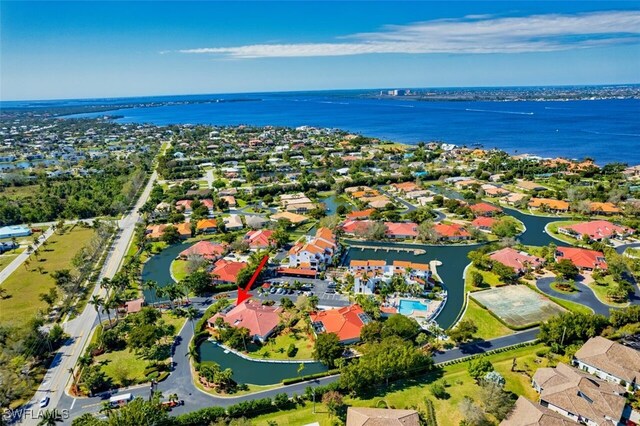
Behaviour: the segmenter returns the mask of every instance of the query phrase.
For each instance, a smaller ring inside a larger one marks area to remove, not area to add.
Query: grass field
[[[619,303],[610,300],[607,294],[610,285],[614,285],[614,281],[612,275],[607,275],[598,283],[594,282],[588,285],[590,289],[592,289],[597,298],[603,303],[610,306],[615,307],[624,307],[629,305],[629,302]],[[604,285],[600,285],[600,283]]]
[[[10,254],[14,252],[13,251],[0,255],[0,271],[2,270],[17,257],[17,254]]]
[[[491,287],[494,287],[498,285],[503,284],[498,276],[494,273],[490,271],[486,271],[480,270],[471,264],[467,269],[465,275],[465,291],[470,291],[479,290],[479,288],[473,286],[471,280],[471,276],[472,272],[479,272],[483,277],[485,284]]]
[[[473,299],[469,299],[468,305],[463,319],[472,320],[478,328],[478,331],[475,335],[475,337],[486,340],[506,335],[513,333],[513,331],[500,322],[485,309],[479,305]]]
[[[248,355],[252,357],[262,359],[266,358],[271,359],[298,360],[308,360],[313,359],[312,355],[314,343],[313,341],[304,330],[304,324],[301,320],[294,328],[295,332],[283,333],[274,338],[270,338],[265,345],[261,346],[254,345],[250,345]],[[294,357],[287,357],[287,350],[290,344],[294,344],[298,350]]]
[[[401,409],[415,407],[423,410],[425,398],[432,399],[439,425],[458,425],[463,418],[459,410],[459,405],[464,396],[469,396],[477,401],[480,388],[467,372],[468,363],[460,363],[445,367],[440,371],[433,372],[427,375],[393,383],[387,388],[373,389],[370,395],[360,398],[345,397],[344,402],[350,406],[374,407],[382,401],[390,408]],[[548,365],[548,359],[535,356],[535,352],[544,346],[538,345],[515,349],[487,357],[496,369],[506,380],[505,389],[535,401],[537,394],[531,386],[531,379],[527,374],[533,375],[536,369]],[[253,418],[252,425],[267,426],[270,420],[282,425],[298,425],[319,422],[321,426],[327,426],[332,423],[325,406],[319,402],[315,404],[317,413],[313,414],[313,404],[309,402],[292,410],[273,413]],[[449,399],[436,399],[429,390],[429,385],[436,381],[446,381]],[[510,371],[515,357],[517,367],[515,372]]]
[[[182,281],[187,275],[187,268],[188,262],[184,260],[173,260],[171,264],[171,273],[173,277],[176,281]]]
[[[48,240],[47,246],[40,248],[38,259],[33,254],[29,258],[30,264],[25,268],[25,264],[17,269],[2,285],[11,297],[0,301],[0,324],[10,324],[18,326],[25,324],[41,309],[45,309],[47,304],[39,299],[38,295],[47,292],[56,285],[49,273],[63,269],[74,269],[71,265],[71,259],[92,237],[94,230],[89,228],[75,227],[62,235],[54,234]],[[37,269],[38,265],[44,269],[41,274]]]

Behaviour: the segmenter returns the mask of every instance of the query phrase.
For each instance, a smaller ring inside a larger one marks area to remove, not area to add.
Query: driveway
[[[570,294],[557,292],[551,288],[551,284],[555,281],[555,277],[545,277],[537,280],[536,283],[537,288],[544,293],[552,296],[561,299],[581,304],[589,307],[597,314],[606,315],[608,318],[611,307],[600,302],[590,288],[581,282],[576,282],[576,286],[578,287],[578,291]]]
[[[378,186],[377,188],[379,192],[394,200],[403,205],[407,208],[406,209],[403,213],[408,213],[412,211],[416,210],[416,206],[408,202],[385,190],[383,190],[381,186]]]

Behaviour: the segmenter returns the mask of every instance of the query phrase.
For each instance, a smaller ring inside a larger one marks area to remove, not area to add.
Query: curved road
[[[601,302],[597,298],[591,289],[586,285],[580,282],[575,283],[579,290],[578,292],[570,293],[563,293],[555,291],[550,285],[556,280],[554,277],[547,277],[536,280],[536,287],[544,293],[552,296],[561,299],[581,304],[589,307],[597,314],[608,316],[611,307]]]

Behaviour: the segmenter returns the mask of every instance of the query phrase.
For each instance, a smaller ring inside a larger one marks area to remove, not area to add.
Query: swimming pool
[[[425,315],[428,309],[428,301],[423,302],[419,300],[405,299],[400,299],[399,304],[398,310],[400,314],[406,315],[410,315],[417,311],[416,314],[421,315],[419,314]]]

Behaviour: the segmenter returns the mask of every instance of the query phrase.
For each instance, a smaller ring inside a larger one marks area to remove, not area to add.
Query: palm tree
[[[154,294],[153,299],[153,303],[156,303],[157,299],[157,291],[159,287],[157,282],[153,280],[143,281],[142,286],[143,290],[151,291],[152,289]]]
[[[68,369],[69,374],[70,373],[72,380],[72,386],[75,392],[77,377],[75,373],[75,371],[73,367],[72,367]]]
[[[29,264],[30,266],[30,261],[27,257],[23,263],[24,266],[27,271],[28,269]],[[26,249],[29,250],[29,249],[30,248]]]
[[[100,305],[104,304],[104,299],[97,295],[93,295],[89,301],[89,304],[93,305],[98,315],[99,321],[102,327],[102,324],[100,312]]]
[[[191,359],[195,361],[198,361],[199,357],[199,353],[196,346],[190,346],[187,353],[184,355]]]
[[[191,322],[192,328],[194,334],[195,336],[195,328],[194,321],[198,316],[199,312],[195,307],[191,306],[184,311],[185,315],[186,318]]]
[[[178,401],[178,397],[177,393],[174,393],[169,395],[168,400],[171,402],[176,402]]]
[[[54,426],[58,423],[63,421],[61,413],[56,409],[51,410],[47,410],[42,414],[42,418],[38,424],[38,426]]]
[[[113,307],[113,302],[114,304],[113,298],[109,298],[111,299],[104,299],[103,312],[107,313],[109,325],[110,327],[112,322],[111,323],[110,311]]]

